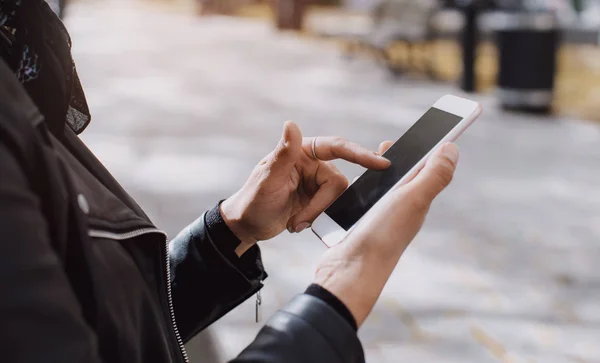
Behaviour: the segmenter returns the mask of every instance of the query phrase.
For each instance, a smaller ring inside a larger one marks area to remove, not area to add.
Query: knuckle
[[[336,174],[335,178],[334,179],[334,184],[336,188],[337,189],[341,191],[345,190],[348,187],[349,183],[347,179],[347,178],[340,174]]]
[[[258,166],[262,166],[266,164],[273,159],[272,153],[270,153],[264,157],[259,163]]]
[[[455,166],[454,162],[448,158],[443,156],[438,159],[438,161],[435,174],[439,181],[441,186],[445,187],[450,184],[454,176]]]
[[[343,138],[339,137],[333,137],[329,145],[329,148],[331,156],[335,158],[339,158],[344,154],[343,150],[344,146],[344,143]]]
[[[284,143],[282,141],[278,146],[277,148],[276,157],[285,157],[289,155],[290,153],[290,147]]]
[[[332,145],[335,147],[344,147],[347,142],[348,141],[344,138],[340,137],[334,137],[332,141]]]
[[[337,173],[335,173],[330,176],[328,182],[331,186],[331,188],[337,191],[343,190],[347,188],[348,182],[346,178],[342,175]]]
[[[339,137],[334,137],[331,142],[331,144],[332,150],[336,150],[338,152],[348,147],[348,142],[345,138]]]

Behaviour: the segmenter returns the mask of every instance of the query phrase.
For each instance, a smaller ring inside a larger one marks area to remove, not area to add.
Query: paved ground
[[[414,79],[393,80],[368,61],[345,62],[331,45],[275,33],[265,23],[221,18],[201,19],[175,14],[164,14],[124,1],[74,3],[68,23],[74,40],[74,52],[95,121],[82,137],[147,210],[157,224],[172,235],[216,201],[233,193],[243,182],[255,163],[277,143],[282,124],[287,118],[298,121],[306,135],[341,135],[374,148],[382,140],[401,134],[439,95],[456,91],[452,85],[433,84]],[[425,227],[403,258],[372,315],[360,331],[369,362],[600,362],[600,275],[597,267],[600,261],[600,129],[592,123],[499,113],[491,98],[480,98],[486,112],[460,141],[462,151],[460,167],[453,185],[436,201]],[[309,232],[294,236],[285,234],[262,245],[270,276],[263,293],[264,316],[268,316],[307,285],[324,246]],[[254,323],[254,300],[240,306],[189,346],[193,361],[202,362],[203,346],[213,338],[221,361],[231,358],[250,341],[260,326]],[[361,171],[344,165],[343,170],[351,178]]]

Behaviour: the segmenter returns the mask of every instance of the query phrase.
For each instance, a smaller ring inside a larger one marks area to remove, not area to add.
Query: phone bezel
[[[402,185],[413,178],[424,165],[429,156],[444,143],[455,141],[473,122],[481,114],[482,108],[477,102],[452,95],[445,95],[433,104],[432,107],[453,114],[462,118],[460,122],[448,133],[393,187],[390,191]],[[351,228],[346,230],[340,226],[330,217],[325,213],[320,214],[312,225],[311,229],[321,240],[327,247],[332,247],[336,245],[362,221],[368,213],[367,211]]]

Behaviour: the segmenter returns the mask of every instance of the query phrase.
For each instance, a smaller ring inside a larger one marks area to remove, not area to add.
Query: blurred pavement
[[[242,185],[253,166],[276,145],[285,119],[297,120],[306,135],[340,135],[375,149],[383,139],[395,139],[441,95],[458,92],[452,84],[435,84],[409,78],[394,81],[369,60],[345,61],[331,44],[274,32],[269,25],[259,21],[216,17],[202,19],[178,13],[161,13],[150,6],[128,1],[78,1],[71,6],[67,23],[73,38],[73,51],[95,121],[81,137],[155,220],[170,236]],[[404,256],[373,313],[359,332],[370,363],[422,362],[600,362],[600,128],[592,123],[499,113],[492,98],[480,96],[485,108],[482,118],[460,139],[461,163],[453,185],[435,202],[424,229]],[[262,294],[264,319],[309,284],[314,267],[325,248],[311,232],[291,236],[286,233],[263,245],[264,259],[270,275]],[[214,339],[221,362],[232,357],[251,341],[261,325],[254,323],[254,299],[250,299],[188,345],[193,362],[209,362],[202,359],[203,346]],[[342,169],[350,179],[362,171],[344,164]]]

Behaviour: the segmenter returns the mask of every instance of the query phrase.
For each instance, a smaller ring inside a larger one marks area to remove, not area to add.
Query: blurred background
[[[375,309],[359,333],[369,362],[600,362],[600,186],[600,0],[531,0],[527,1],[345,0],[56,0],[52,5],[61,12],[73,38],[73,51],[94,121],[81,137],[146,210],[157,225],[172,236],[207,209],[239,189],[255,164],[277,144],[284,120],[295,119],[306,136],[339,135],[373,148],[386,139],[396,139],[441,95],[452,93],[475,99],[484,105],[484,115],[460,138],[461,163],[452,186],[435,202],[425,227],[404,256]],[[262,244],[265,263],[270,276],[262,293],[262,321],[308,285],[324,246],[311,232],[294,235],[285,234]],[[193,362],[222,362],[232,358],[252,340],[262,324],[255,324],[255,301],[253,297],[186,345]],[[338,164],[350,179],[362,173],[362,169]]]

